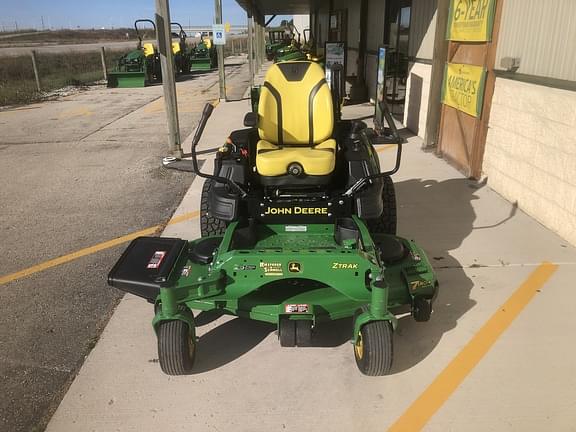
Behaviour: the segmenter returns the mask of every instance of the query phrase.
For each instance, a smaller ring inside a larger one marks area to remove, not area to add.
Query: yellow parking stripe
[[[144,236],[153,234],[164,226],[157,225],[138,231],[89,247],[77,251],[33,266],[11,274],[0,277],[0,286],[18,279],[21,279],[56,266],[64,264],[85,256],[128,242],[140,236]],[[200,211],[193,211],[172,218],[167,225],[171,225],[195,218],[200,215]]]
[[[541,263],[530,275],[525,281],[493,315],[443,371],[436,378],[425,391],[421,394],[395,423],[390,427],[389,431],[405,432],[418,431],[422,429],[430,419],[440,408],[491,348],[497,340],[532,299],[538,291],[556,271],[558,266],[551,263]]]
[[[395,144],[386,144],[384,145],[380,145],[376,146],[376,152],[378,153],[395,148],[398,146]]]

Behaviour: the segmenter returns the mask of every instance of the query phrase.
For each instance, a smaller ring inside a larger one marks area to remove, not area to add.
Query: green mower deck
[[[146,74],[143,72],[108,72],[108,87],[115,88],[134,88],[145,87],[146,83]]]

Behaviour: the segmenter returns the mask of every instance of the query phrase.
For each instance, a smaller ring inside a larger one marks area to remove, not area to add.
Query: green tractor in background
[[[117,67],[112,71],[108,73],[108,79],[107,86],[113,88],[128,88],[143,87],[150,84],[160,82],[162,74],[161,70],[159,52],[153,43],[149,42],[143,42],[143,34],[137,25],[140,23],[150,23],[156,35],[156,27],[154,21],[147,19],[140,19],[135,21],[134,26],[138,39],[138,44],[136,49],[129,52],[121,57],[118,62]]]
[[[282,26],[278,27],[272,27],[268,28],[268,41],[265,48],[267,60],[273,61],[278,50],[288,47],[291,43],[291,38],[287,30],[289,30],[288,26]]]
[[[216,49],[210,37],[209,33],[204,32],[200,37],[200,41],[195,47],[191,57],[191,69],[194,71],[210,70],[215,68],[218,66]]]
[[[294,26],[291,26],[292,32],[292,38],[291,43],[287,46],[281,47],[277,49],[273,58],[275,63],[289,61],[303,61],[308,60],[316,62],[323,66],[323,58],[316,55],[313,51],[313,40],[309,29],[304,29],[301,35]]]
[[[195,50],[186,43],[187,35],[179,22],[172,22],[170,27],[177,27],[179,32],[172,32],[172,42],[171,46],[174,60],[175,71],[177,75],[186,74],[190,73],[191,69],[192,59]],[[175,37],[179,40],[174,41]]]

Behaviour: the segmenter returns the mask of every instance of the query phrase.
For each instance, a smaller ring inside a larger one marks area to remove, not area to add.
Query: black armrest
[[[245,115],[244,122],[244,126],[249,127],[256,127],[258,124],[258,113],[253,112],[249,112]]]

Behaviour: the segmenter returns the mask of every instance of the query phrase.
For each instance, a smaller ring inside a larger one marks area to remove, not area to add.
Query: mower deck
[[[364,305],[376,305],[370,317],[395,322],[395,318],[387,309],[412,303],[415,297],[431,299],[436,292],[436,280],[426,257],[415,243],[395,236],[383,235],[376,236],[373,243],[362,221],[355,217],[357,238],[338,238],[339,225],[333,224],[289,225],[258,225],[252,228],[240,228],[237,223],[231,224],[223,237],[210,237],[188,242],[176,239],[163,239],[166,243],[165,247],[156,245],[158,238],[142,238],[135,240],[135,247],[128,249],[110,275],[110,283],[161,305],[153,324],[183,318],[178,304],[197,310],[219,310],[226,313],[278,324],[281,318],[306,319],[315,322],[351,317]],[[134,269],[135,262],[142,270],[127,278],[124,268]],[[162,257],[157,269],[150,256]],[[152,244],[147,253],[140,253],[148,241]],[[139,256],[135,258],[133,252],[138,251]],[[193,326],[189,316],[186,320]]]

